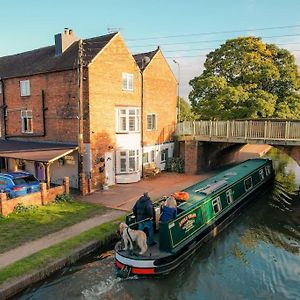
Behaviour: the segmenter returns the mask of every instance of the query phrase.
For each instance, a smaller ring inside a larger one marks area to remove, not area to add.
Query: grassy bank
[[[61,258],[68,256],[76,250],[84,245],[94,241],[100,241],[104,242],[113,235],[116,234],[116,231],[120,222],[125,217],[122,217],[115,220],[98,226],[85,232],[84,232],[77,236],[60,243],[56,245],[36,253],[30,256],[8,266],[0,270],[0,284],[10,281],[18,277],[26,275],[38,270],[49,265],[53,262]]]
[[[99,214],[105,213],[106,209],[98,205],[91,204],[72,201],[73,202],[66,202],[54,203],[44,206],[27,209],[21,207],[18,211],[11,214],[7,217],[0,217],[0,253],[3,253],[20,245],[26,242],[32,241],[59,230]]]

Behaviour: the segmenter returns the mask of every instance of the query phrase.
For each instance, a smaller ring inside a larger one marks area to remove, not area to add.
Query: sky
[[[65,27],[72,28],[77,36],[84,39],[105,34],[112,31],[120,31],[132,53],[136,53],[153,50],[160,46],[174,73],[179,80],[179,94],[187,100],[190,89],[189,81],[202,73],[206,54],[217,48],[228,39],[242,36],[253,35],[261,37],[265,43],[276,43],[279,47],[289,49],[295,56],[300,66],[300,0],[164,0],[140,1],[134,0],[53,0],[49,1],[33,0],[0,0],[0,31],[1,35],[0,57],[22,52],[54,44],[54,34],[62,32]],[[178,64],[173,63],[174,58]]]

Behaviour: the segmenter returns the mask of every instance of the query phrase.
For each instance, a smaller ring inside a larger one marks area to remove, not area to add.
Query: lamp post
[[[179,97],[180,93],[180,66],[179,62],[174,59],[173,60],[173,61],[178,67],[177,84],[177,99],[178,97],[177,102],[178,106],[177,119],[177,123],[181,122],[180,121],[180,101]]]

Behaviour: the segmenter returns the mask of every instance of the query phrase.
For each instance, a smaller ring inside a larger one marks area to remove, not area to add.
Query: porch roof
[[[78,146],[77,145],[63,144],[48,143],[32,142],[20,141],[4,140],[0,140],[0,157],[28,160],[29,161],[34,161],[46,163],[50,163],[60,158],[77,150]]]

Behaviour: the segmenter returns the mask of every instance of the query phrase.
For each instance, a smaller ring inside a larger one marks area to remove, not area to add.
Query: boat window
[[[265,167],[265,171],[267,176],[271,174],[271,169],[269,165],[268,165],[266,166]]]
[[[250,190],[253,186],[252,182],[252,178],[250,177],[249,177],[244,181],[245,189],[246,191]]]
[[[231,189],[227,191],[226,190],[226,195],[227,203],[230,204],[233,202],[233,194]]]
[[[259,172],[259,176],[261,181],[264,180],[264,169],[260,169]]]
[[[216,197],[218,198],[212,200],[212,203],[213,209],[216,215],[221,209],[220,197]]]

